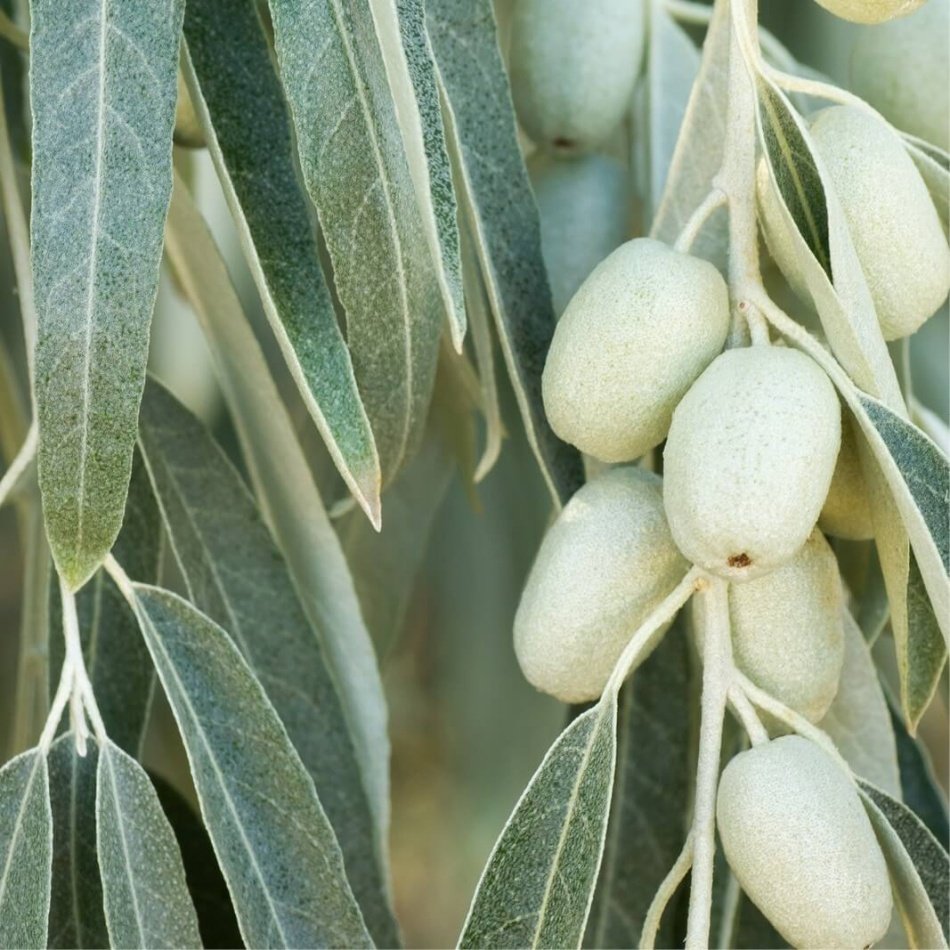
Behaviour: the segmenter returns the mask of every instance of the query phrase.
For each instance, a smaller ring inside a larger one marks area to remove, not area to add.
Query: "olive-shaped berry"
[[[550,283],[555,313],[560,316],[579,287],[596,266],[627,238],[630,201],[628,176],[626,167],[614,158],[595,154],[571,160],[563,160],[539,151],[527,162],[540,219],[543,256]]]
[[[542,542],[521,597],[514,624],[514,648],[523,673],[535,687],[566,702],[582,702],[599,697],[622,650],[647,616],[683,577],[688,567],[672,541],[664,512],[660,478],[635,467],[621,467],[604,472],[579,490],[568,502]]]
[[[857,440],[852,423],[843,425],[841,447],[830,487],[818,523],[824,533],[846,540],[867,540],[873,537],[873,526],[869,496],[861,464]]]
[[[950,59],[947,48],[950,34],[950,0],[930,0],[911,15],[879,27],[860,31],[853,48],[851,59],[851,88],[897,128],[946,149],[950,149]]]
[[[729,327],[728,291],[721,275],[709,262],[678,252],[657,241],[644,238],[626,242],[598,265],[573,297],[556,328],[542,377],[543,403],[552,428],[562,439],[605,462],[632,461],[660,443],[667,434],[673,409],[696,378],[721,350]]]
[[[730,585],[728,595],[734,657],[737,666],[757,685],[812,722],[819,722],[836,696],[844,658],[843,596],[836,557],[820,531],[815,529],[802,547],[787,563],[765,575],[741,584]]]
[[[820,948],[867,948],[880,939],[889,926],[892,910],[892,896],[886,863],[856,789],[844,771],[817,744],[798,736],[784,736],[733,757],[721,775],[717,805],[718,830],[726,858],[742,889],[777,930],[793,947]]]
[[[838,17],[852,22],[866,24],[879,24],[911,13],[923,4],[926,0],[816,0],[820,5]]]
[[[641,0],[518,0],[513,10],[509,58],[512,96],[519,121],[531,139],[542,149],[575,155],[596,148],[618,127],[628,109],[644,48],[644,12]]]
[[[811,123],[811,137],[837,196],[870,291],[884,337],[890,341],[912,334],[941,306],[950,289],[950,250],[937,211],[921,176],[897,135],[877,118],[856,107],[835,106],[820,111]],[[766,240],[774,259],[798,294],[808,300],[800,265],[778,207],[778,200],[761,169],[758,176],[759,206]]]
[[[787,563],[807,539],[815,525],[828,492],[840,444],[840,408],[834,388],[822,370],[805,353],[779,346],[757,346],[726,351],[712,362],[675,409],[664,453],[664,500],[673,537],[683,554],[697,565],[732,580],[749,580]]]

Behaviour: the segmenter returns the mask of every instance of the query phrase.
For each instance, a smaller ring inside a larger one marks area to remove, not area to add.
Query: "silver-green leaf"
[[[311,778],[340,844],[348,876],[371,932],[382,946],[396,945],[399,936],[388,903],[368,798],[336,684],[326,662],[323,647],[301,607],[284,562],[239,475],[202,426],[159,383],[148,382],[141,410],[140,442],[165,521],[170,543],[193,604],[227,630],[266,692]]]
[[[33,207],[31,220],[33,279],[38,322],[35,393],[39,431],[39,476],[50,546],[60,572],[72,589],[78,589],[101,563],[120,530],[130,473],[138,407],[144,381],[152,310],[156,295],[164,224],[172,183],[171,159],[182,0],[34,0],[31,5],[30,92],[33,114]]]
[[[47,764],[45,755],[37,749],[31,749],[10,760],[0,771],[0,946],[14,948],[46,948],[50,901],[53,836]]]
[[[97,777],[96,816],[97,845],[107,926],[112,947],[171,948],[201,947],[195,910],[187,887],[180,853],[173,833],[149,778],[139,764],[109,740],[99,750]]]
[[[87,740],[87,755],[78,756],[74,733],[66,732],[53,743],[48,759],[53,828],[52,887],[50,902],[48,947],[56,948],[100,948],[109,946],[109,939],[102,903],[102,890],[96,850],[96,818],[95,809],[98,744],[92,739]]]
[[[950,857],[918,817],[908,808],[871,784],[858,780],[865,805],[886,858],[894,887],[895,899],[912,947],[937,948],[947,946],[947,929],[950,918]]]
[[[202,812],[232,897],[245,944],[256,947],[372,946],[344,871],[341,851],[310,779],[261,686],[224,630],[176,594],[138,583],[123,590],[134,603],[146,641],[184,741]]]
[[[602,857],[616,761],[617,694],[609,693],[595,706],[573,721],[551,747],[508,821],[488,861],[463,930],[460,947],[475,948],[579,947],[584,933]]]
[[[433,386],[442,320],[442,303],[435,270],[403,144],[369,0],[269,0],[280,74],[290,107],[304,182],[314,203],[333,267],[335,288],[346,314],[347,338],[363,400],[373,427],[384,478],[387,483],[419,445]]]
[[[374,524],[379,522],[380,469],[375,443],[322,269],[308,203],[298,183],[290,120],[266,36],[253,0],[241,0],[223,5],[217,0],[192,0],[187,5],[184,27],[188,55],[186,64],[191,95],[202,122],[265,311],[287,365],[342,477]]]
[[[430,0],[426,6],[428,28],[444,96],[449,150],[458,169],[459,202],[470,227],[498,330],[499,339],[529,440],[555,504],[563,504],[583,482],[579,453],[556,437],[546,421],[541,395],[541,376],[556,321],[542,256],[538,214],[520,151],[509,88],[500,53],[492,5],[488,0]]]

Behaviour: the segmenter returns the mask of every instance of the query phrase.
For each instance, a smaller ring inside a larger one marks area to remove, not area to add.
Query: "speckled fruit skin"
[[[946,149],[950,149],[950,58],[947,50],[950,33],[950,0],[929,0],[924,6],[911,15],[878,27],[861,30],[854,44],[851,60],[851,88],[897,128]]]
[[[816,529],[788,563],[765,575],[742,584],[730,585],[728,594],[734,656],[737,666],[756,684],[812,722],[818,722],[828,710],[837,692],[844,656],[844,632],[842,620],[843,594],[835,556],[821,532]]]
[[[892,910],[892,899],[886,864],[855,787],[833,760],[813,742],[798,736],[788,736],[763,744],[734,757],[721,776],[717,806],[718,829],[727,860],[741,887],[784,938],[795,948],[865,948],[879,940],[888,928]]]
[[[550,283],[555,313],[560,316],[582,283],[598,264],[627,238],[630,192],[627,170],[618,160],[597,154],[564,161],[543,152],[537,152],[528,160],[528,168],[539,212],[543,255]]]
[[[799,351],[777,346],[756,346],[728,351],[717,357],[686,394],[674,413],[664,453],[664,501],[673,537],[685,557],[707,570],[734,581],[749,580],[787,563],[805,542],[814,527],[828,492],[840,444],[840,408],[833,386],[818,365]]]
[[[942,305],[950,288],[950,251],[935,206],[917,169],[897,135],[876,117],[854,107],[836,106],[822,110],[812,119],[811,132],[814,144],[840,202],[860,262],[865,275],[885,340],[897,339],[913,333]],[[769,251],[797,294],[807,301],[808,293],[794,249],[781,218],[776,197],[761,167],[757,179],[760,214]]]
[[[868,492],[862,469],[853,423],[842,425],[842,442],[828,495],[825,501],[818,523],[824,533],[846,540],[867,540],[873,537],[873,526]]]
[[[838,17],[852,22],[866,24],[879,24],[898,17],[906,16],[921,6],[926,0],[816,0],[820,5]]]
[[[629,105],[644,48],[644,14],[642,0],[518,0],[513,11],[509,58],[512,95],[519,121],[530,138],[544,150],[573,154],[590,151],[603,142],[620,123]]]
[[[545,410],[553,430],[564,440],[605,462],[632,461],[660,443],[667,433],[674,408],[696,378],[721,350],[729,327],[728,291],[720,273],[708,262],[675,251],[660,242],[644,238],[624,243],[594,270],[571,301],[556,328],[541,381]]]
[[[514,623],[514,648],[525,677],[538,689],[571,704],[598,698],[621,652],[644,619],[679,582],[689,568],[672,541],[663,508],[660,478],[632,466],[613,469],[593,479],[571,498],[543,540],[522,595]]]

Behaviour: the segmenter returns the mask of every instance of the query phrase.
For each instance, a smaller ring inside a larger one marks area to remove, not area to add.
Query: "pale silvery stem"
[[[662,916],[670,900],[692,866],[693,858],[693,835],[691,831],[688,835],[681,851],[676,860],[657,890],[652,900],[645,917],[641,933],[640,950],[653,950]]]

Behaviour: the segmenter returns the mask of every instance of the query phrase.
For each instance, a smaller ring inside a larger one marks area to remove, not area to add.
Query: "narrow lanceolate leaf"
[[[873,783],[893,797],[899,798],[901,793],[896,744],[890,714],[873,659],[860,629],[848,610],[844,610],[844,662],[837,693],[819,726],[829,734],[842,755],[856,774]]]
[[[950,215],[950,157],[947,153],[931,143],[905,135],[905,145],[931,195],[946,232]]]
[[[254,0],[192,0],[187,5],[184,27],[188,55],[186,64],[191,95],[202,123],[269,321],[291,373],[339,471],[356,498],[375,524],[379,521],[380,470],[374,440],[356,384],[353,367],[336,318],[326,281],[318,263],[318,249],[306,198],[298,185],[289,116]]]
[[[950,500],[950,466],[946,457],[928,436],[878,401],[864,394],[858,394],[860,409],[858,419],[892,492],[907,529],[922,579],[945,637],[950,637],[950,586],[947,579],[950,568],[950,528],[947,517],[947,507]]]
[[[480,882],[461,937],[462,948],[577,947],[582,941],[601,861],[615,769],[617,708],[616,694],[611,694],[568,726],[548,752],[515,809],[496,844]]]
[[[446,123],[450,153],[459,170],[460,204],[471,228],[504,355],[529,440],[556,504],[563,504],[582,483],[582,469],[578,453],[555,436],[545,419],[541,394],[541,375],[556,321],[542,256],[538,215],[518,144],[511,98],[499,50],[492,5],[488,0],[433,0],[426,5],[428,27],[446,107]]]
[[[370,0],[393,94],[426,234],[435,260],[440,287],[454,345],[461,352],[466,329],[466,311],[463,293],[457,204],[448,154],[432,50],[426,29],[424,3],[420,0]]]
[[[335,286],[346,315],[348,344],[379,452],[384,480],[389,481],[416,447],[422,433],[434,378],[442,316],[438,283],[408,165],[368,0],[317,0],[305,4],[294,0],[270,0],[280,74],[292,114],[304,182],[316,207],[333,266]]]
[[[245,944],[254,947],[372,946],[345,875],[340,850],[314,788],[277,715],[258,682],[225,631],[177,595],[145,585],[134,585],[125,592],[134,600],[141,627],[183,738],[204,819],[230,889]]]
[[[284,402],[280,398],[262,352],[245,318],[220,253],[180,179],[173,193],[166,244],[168,255],[207,337],[219,379],[234,422],[259,504],[274,534],[310,622],[319,633],[344,706],[376,824],[379,849],[385,855],[389,820],[389,751],[386,704],[378,665],[337,534],[330,522]]]
[[[894,888],[896,902],[912,947],[935,948],[947,946],[947,928],[950,921],[950,857],[916,815],[908,808],[872,785],[859,781],[862,796],[887,861]]]
[[[47,765],[45,755],[33,748],[11,760],[0,771],[0,946],[15,948],[46,948],[47,928],[50,901],[52,844],[53,837]]]
[[[110,549],[121,526],[147,357],[150,321],[157,288],[163,229],[172,183],[171,152],[183,0],[35,0],[31,5],[30,95],[33,113],[33,208],[31,221],[34,294],[38,318],[35,393],[40,432],[39,475],[50,546],[61,574],[73,590],[82,586]]]
[[[129,755],[139,757],[144,738],[154,689],[154,671],[148,651],[139,635],[135,615],[109,576],[101,568],[77,595],[77,611],[84,657],[98,706],[110,738]],[[135,453],[124,523],[114,547],[114,554],[128,574],[137,580],[150,583],[157,580],[161,537],[160,515],[141,456]],[[51,584],[49,594],[49,628],[51,632],[49,647],[49,690],[53,693],[59,681],[64,655],[59,585]]]
[[[348,876],[372,934],[381,945],[394,945],[399,938],[388,902],[367,795],[342,705],[319,639],[308,623],[285,565],[239,476],[199,422],[157,383],[148,382],[142,406],[140,441],[161,507],[173,551],[194,605],[227,630],[266,692],[310,776],[339,841]]]
[[[109,946],[109,938],[102,905],[102,890],[96,850],[96,818],[95,809],[98,745],[92,740],[87,740],[87,755],[81,758],[76,751],[74,733],[68,732],[57,739],[51,747],[48,761],[53,828],[52,884],[50,905],[48,947],[53,948],[100,948]]]
[[[113,947],[170,948],[201,947],[195,910],[188,892],[179,849],[151,782],[141,766],[110,741],[100,749],[97,777],[96,818],[97,842],[106,919],[111,943]]]
[[[836,192],[825,179],[803,121],[780,90],[761,75],[757,81],[759,133],[770,172],[768,186],[773,190],[786,236],[793,247],[801,279],[810,294],[833,353],[859,387],[878,398],[895,411],[906,415],[901,389],[880,328],[870,291]]]
[[[808,144],[787,102],[773,85],[765,79],[760,79],[757,85],[760,126],[773,179],[798,231],[829,279],[833,279],[826,198],[822,180]]]
[[[676,859],[683,844],[690,791],[690,712],[688,639],[681,633],[668,636],[620,694],[619,705],[617,767],[603,862],[583,943],[592,948],[638,946],[645,916],[654,894]],[[667,913],[660,927],[659,946],[672,946],[673,913]]]

